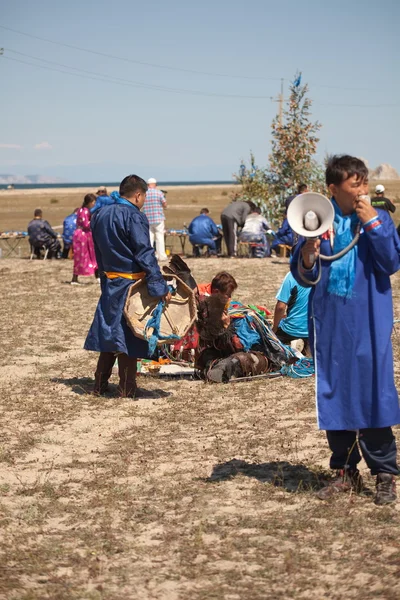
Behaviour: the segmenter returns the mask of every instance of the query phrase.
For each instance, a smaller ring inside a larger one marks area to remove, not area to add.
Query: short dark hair
[[[349,155],[334,155],[329,158],[327,164],[325,177],[327,186],[332,184],[339,185],[344,181],[356,175],[357,179],[368,180],[368,169],[364,162],[360,159]]]
[[[302,194],[307,188],[308,187],[307,184],[299,184],[297,189],[297,193],[300,194]]]
[[[256,206],[255,207],[253,210],[253,212],[258,214],[261,215],[261,211],[262,212],[260,207]]]
[[[119,191],[120,196],[126,197],[128,198],[138,191],[146,193],[148,188],[147,184],[144,179],[136,175],[129,175],[123,179],[120,184]]]
[[[231,296],[233,291],[237,289],[238,285],[236,281],[232,275],[227,272],[223,271],[217,274],[211,281],[211,292],[219,291],[224,294]]]
[[[43,209],[37,208],[34,211],[34,217],[41,217],[43,213],[42,210]]]
[[[209,212],[210,212],[208,208],[202,208],[200,212],[200,214],[209,214]]]
[[[97,198],[98,197],[94,194],[90,193],[84,196],[82,207],[87,207],[92,201],[96,202]]]
[[[254,211],[255,207],[256,209],[256,204],[251,201],[246,201],[250,208],[253,213]]]

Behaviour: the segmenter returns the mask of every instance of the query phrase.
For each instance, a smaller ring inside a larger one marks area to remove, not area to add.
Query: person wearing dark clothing
[[[200,215],[194,218],[189,225],[188,229],[189,233],[189,241],[193,246],[194,256],[200,256],[200,250],[197,246],[207,246],[209,250],[210,255],[217,255],[218,251],[220,251],[221,243],[221,238],[220,233],[216,225],[209,215],[208,208],[201,209]]]
[[[391,202],[392,201],[384,196],[385,189],[383,185],[380,184],[375,187],[375,197],[371,199],[371,203],[374,208],[380,208],[389,212],[394,213],[397,207]]]
[[[252,202],[242,201],[234,201],[223,210],[221,214],[221,221],[224,239],[227,247],[228,255],[230,257],[236,256],[237,252],[237,229],[244,226],[247,216],[254,210],[255,206]]]
[[[34,214],[34,218],[28,225],[27,231],[28,231],[30,245],[31,245],[37,258],[41,258],[41,250],[48,250],[48,258],[56,258],[61,251],[61,247],[58,241],[56,232],[51,227],[49,223],[43,219],[43,214],[41,209],[35,209]]]
[[[77,225],[77,213],[79,209],[77,207],[73,213],[69,215],[64,219],[63,226],[63,235],[62,233],[63,241],[63,249],[61,258],[66,259],[68,258],[69,252],[72,245],[73,235],[76,229]]]
[[[101,296],[85,344],[84,349],[100,353],[96,371],[94,393],[100,395],[106,392],[114,363],[118,359],[120,381],[119,390],[122,397],[134,397],[136,393],[136,380],[137,358],[146,358],[148,354],[148,343],[133,334],[123,314],[127,293],[133,282],[144,279],[150,296],[156,298],[162,297],[168,302],[170,298],[168,287],[158,265],[154,250],[150,242],[148,218],[140,210],[143,206],[146,197],[147,185],[143,179],[135,175],[129,175],[120,184],[119,193],[113,191],[112,196],[114,203],[95,212],[91,220],[91,227],[98,267],[101,274]]]
[[[288,208],[293,199],[298,195],[308,192],[308,186],[305,184],[300,184],[297,189],[297,193],[290,196],[286,199],[285,204],[285,206],[286,212]]]
[[[271,246],[271,250],[277,251],[277,247],[282,244],[292,247],[294,243],[294,237],[293,232],[289,225],[287,218],[285,217],[283,222],[281,226],[277,232],[273,242]]]

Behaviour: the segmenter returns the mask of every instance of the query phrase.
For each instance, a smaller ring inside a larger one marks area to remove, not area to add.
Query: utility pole
[[[283,89],[284,81],[282,77],[281,82],[281,91],[279,97],[279,123],[282,127],[283,111],[283,104],[284,100]]]
[[[282,127],[283,117],[283,113],[284,93],[284,80],[285,79],[281,78],[281,85],[280,92],[277,97],[271,97],[270,99],[274,102],[280,103],[279,104],[279,123]]]

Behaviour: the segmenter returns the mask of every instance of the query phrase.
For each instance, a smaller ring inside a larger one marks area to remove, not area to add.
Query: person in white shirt
[[[251,248],[252,253],[252,257],[257,258],[269,257],[271,255],[269,242],[266,233],[271,228],[265,217],[262,216],[261,211],[259,207],[255,207],[253,211],[248,215],[239,237],[240,241],[253,243],[258,245]]]

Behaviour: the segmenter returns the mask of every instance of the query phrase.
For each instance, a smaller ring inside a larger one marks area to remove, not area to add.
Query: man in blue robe
[[[375,210],[364,196],[368,193],[368,169],[361,160],[348,156],[335,156],[329,161],[326,172],[326,182],[331,194],[335,212],[332,235],[328,234],[317,240],[300,238],[291,263],[292,272],[298,282],[312,287],[309,304],[309,320],[310,344],[314,354],[318,427],[327,431],[327,439],[332,452],[330,467],[337,470],[337,477],[318,493],[319,498],[325,499],[340,491],[361,490],[362,484],[357,465],[361,459],[359,448],[372,474],[377,476],[375,504],[387,504],[396,500],[394,477],[399,474],[396,458],[396,444],[391,426],[400,423],[400,412],[398,395],[394,384],[391,336],[393,324],[393,310],[390,277],[400,268],[400,241],[391,219],[384,210]],[[323,256],[331,256],[346,248],[353,238],[357,227],[362,227],[358,243],[342,257],[332,262],[324,260]]]
[[[123,312],[128,290],[134,281],[145,278],[149,295],[153,297],[162,297],[168,301],[170,297],[167,286],[159,268],[149,237],[149,226],[147,218],[140,210],[144,204],[147,186],[143,179],[135,175],[129,175],[120,184],[119,193],[113,192],[113,204],[104,206],[92,216],[91,225],[97,261],[101,277],[101,296],[85,344],[85,349],[100,352],[95,377],[95,394],[103,394],[107,389],[113,366],[117,357],[119,369],[119,390],[122,397],[134,397],[136,392],[136,380],[137,358],[148,356],[148,343],[134,336],[125,319]]]
[[[194,218],[189,225],[188,229],[189,235],[189,240],[193,247],[194,256],[199,257],[200,255],[200,250],[199,246],[207,246],[210,255],[217,255],[221,248],[221,235],[215,223],[209,215],[209,210],[206,208],[202,208],[200,214],[200,215]]]

